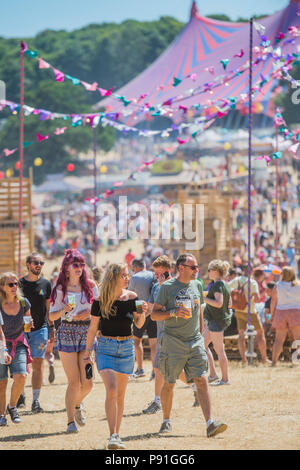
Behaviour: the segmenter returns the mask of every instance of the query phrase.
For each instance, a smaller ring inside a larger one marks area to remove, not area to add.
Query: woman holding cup
[[[96,354],[96,361],[98,370],[103,380],[106,390],[106,397],[105,408],[110,434],[107,449],[124,449],[125,447],[119,436],[119,431],[123,414],[125,393],[129,376],[133,373],[135,359],[134,344],[132,333],[133,321],[137,328],[141,328],[145,321],[145,315],[148,307],[145,301],[140,305],[135,292],[127,290],[129,279],[128,268],[126,264],[111,264],[106,269],[100,288],[100,299],[94,300],[91,312],[92,316],[87,338],[85,360],[86,364],[92,363],[91,355],[93,348],[93,343],[98,329],[101,334],[99,338]]]
[[[30,350],[24,332],[24,319],[29,321],[29,326],[33,327],[32,320],[30,314],[30,304],[27,299],[22,297],[18,287],[18,278],[14,273],[8,272],[0,275],[0,323],[3,335],[1,339],[4,351],[5,363],[0,363],[0,426],[6,426],[7,422],[5,415],[6,411],[9,414],[13,423],[19,423],[21,420],[18,413],[17,404],[20,395],[23,390],[25,384],[26,376],[29,371],[28,366],[32,361],[30,354]],[[13,379],[9,403],[6,410],[6,392],[8,381],[8,367]]]
[[[94,281],[88,278],[85,268],[85,262],[84,258],[78,250],[70,249],[65,252],[58,278],[52,292],[50,300],[50,308],[49,317],[51,321],[55,321],[61,318],[61,323],[57,331],[56,340],[60,358],[62,362],[68,381],[68,385],[65,398],[68,421],[67,432],[70,433],[79,432],[76,423],[80,426],[84,426],[86,422],[82,407],[82,401],[92,389],[92,380],[86,378],[85,365],[83,361],[83,357],[86,346],[87,331],[89,327],[91,306],[93,299],[99,295],[98,289]]]

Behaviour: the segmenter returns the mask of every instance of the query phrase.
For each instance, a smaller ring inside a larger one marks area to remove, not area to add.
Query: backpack
[[[247,307],[248,303],[244,290],[244,286],[246,285],[248,281],[241,286],[239,282],[237,288],[232,290],[230,294],[231,295],[232,307],[233,310],[243,310]]]

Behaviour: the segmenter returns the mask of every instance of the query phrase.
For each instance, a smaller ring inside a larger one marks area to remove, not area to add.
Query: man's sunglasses
[[[42,267],[45,263],[42,261],[32,261],[31,264],[34,264],[36,266],[41,265]]]
[[[196,271],[197,270],[198,271],[199,270],[199,266],[198,265],[196,266],[192,266],[184,264],[182,264],[182,266],[189,267],[191,270]]]
[[[19,285],[18,282],[11,282],[9,283],[6,284],[11,288]]]
[[[73,269],[83,268],[85,267],[85,263],[74,263],[71,265]]]

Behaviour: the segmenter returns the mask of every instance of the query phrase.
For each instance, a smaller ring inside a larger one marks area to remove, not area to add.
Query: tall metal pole
[[[276,266],[278,263],[278,255],[279,235],[278,225],[279,207],[279,163],[277,158],[276,160],[276,182],[275,197],[276,201],[275,224],[275,260]],[[276,136],[275,134],[276,142],[276,151],[277,153],[279,148],[278,141],[278,127],[276,124]]]
[[[253,122],[252,105],[252,78],[253,67],[252,63],[253,55],[253,18],[250,18],[250,24],[249,59],[250,60],[249,69],[249,117],[248,134],[249,138],[248,147],[248,325],[246,333],[248,337],[248,350],[246,354],[247,355],[249,364],[253,364],[253,359],[256,355],[254,351],[254,337],[256,333],[253,326],[251,323],[251,241],[251,226],[252,222],[251,217],[251,196],[252,174],[252,126]]]
[[[97,220],[97,207],[96,203],[97,191],[97,172],[96,159],[97,153],[96,132],[96,127],[94,127],[93,130],[93,142],[94,160],[93,165],[94,187],[94,229],[93,234],[94,256],[94,264],[96,267],[97,263],[97,238],[96,234]]]
[[[21,276],[22,262],[22,227],[23,219],[22,221],[23,201],[23,154],[24,132],[24,48],[24,44],[22,41],[20,44],[20,102],[19,125],[19,159],[20,163],[19,174],[19,207],[18,222],[19,226],[18,241],[18,275]]]

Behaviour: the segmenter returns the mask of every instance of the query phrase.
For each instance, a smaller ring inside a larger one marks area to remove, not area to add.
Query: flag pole
[[[256,333],[252,324],[251,326],[251,240],[251,230],[252,226],[251,209],[252,209],[251,204],[252,168],[252,133],[253,121],[252,98],[253,69],[253,18],[250,18],[250,27],[249,50],[249,113],[248,136],[248,322],[246,334],[248,337],[248,350],[246,354],[249,365],[253,365],[253,360],[256,355],[254,351],[254,340]]]
[[[19,160],[20,164],[19,171],[19,199],[18,230],[18,272],[19,278],[21,275],[22,265],[22,226],[23,222],[22,218],[23,204],[23,160],[24,128],[24,53],[26,49],[25,43],[21,40],[20,47],[20,100],[19,123]]]
[[[96,233],[97,221],[97,207],[96,203],[97,193],[97,169],[96,162],[97,152],[96,131],[97,127],[93,127],[93,150],[94,154],[93,165],[94,189],[94,227],[93,234],[94,256],[94,264],[96,267],[97,263],[97,237]]]

